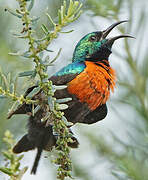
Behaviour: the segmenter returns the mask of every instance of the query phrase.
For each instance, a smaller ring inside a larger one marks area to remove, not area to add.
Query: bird
[[[71,100],[67,102],[68,108],[63,111],[67,121],[71,122],[74,124],[78,123],[91,124],[95,123],[104,119],[108,112],[106,103],[110,96],[110,92],[114,90],[116,82],[116,74],[114,69],[110,66],[109,57],[112,52],[112,47],[115,41],[121,38],[133,38],[135,37],[126,34],[108,38],[107,37],[112,30],[117,26],[122,23],[128,22],[125,20],[114,23],[106,29],[102,31],[97,31],[86,34],[77,44],[74,50],[72,61],[71,63],[64,67],[49,78],[55,86],[66,85],[67,87],[63,89],[56,90],[54,94],[56,99],[71,98]],[[42,150],[51,149],[56,143],[56,139],[52,131],[52,124],[47,127],[40,121],[43,115],[43,109],[40,109],[34,117],[30,116],[28,130],[28,134],[24,137],[17,143],[13,149],[13,153],[18,153],[36,148],[38,149],[38,154],[36,157],[36,164],[38,160]],[[15,111],[10,114],[8,118],[15,114],[26,114],[32,112],[32,105],[24,103],[18,107]],[[33,134],[31,130],[36,129],[38,133],[34,133],[39,135],[40,131],[42,135],[40,140],[34,140],[37,138],[32,138]],[[78,143],[77,139],[73,135],[74,144],[69,144],[69,146],[78,147]],[[24,96],[25,98],[37,85],[29,88],[26,92]],[[42,92],[41,91],[35,95],[34,95],[33,99],[36,99],[40,97]],[[36,166],[32,172],[35,173],[36,171]],[[49,145],[50,148],[45,148]],[[44,138],[46,135],[46,141]],[[31,144],[34,144],[32,148]]]

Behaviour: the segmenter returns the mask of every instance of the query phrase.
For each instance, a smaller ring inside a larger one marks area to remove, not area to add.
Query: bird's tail
[[[30,144],[30,140],[29,142],[27,135],[29,134],[27,134],[23,136],[17,143],[13,148],[14,149],[12,149],[14,153],[19,153],[28,151],[34,149],[35,147],[31,142]]]
[[[57,146],[56,141],[57,137],[54,135],[53,135],[52,129],[51,127],[46,127],[48,128],[43,127],[45,128],[40,128],[40,131],[36,134],[36,138],[35,139],[31,137],[34,137],[31,131],[29,131],[29,134],[24,135],[17,143],[14,147],[13,150],[14,153],[19,153],[24,152],[37,148],[37,153],[34,162],[31,172],[31,174],[36,174],[37,169],[41,155],[43,150],[51,151],[51,150],[53,146]],[[71,131],[72,137],[71,136],[72,141],[70,142],[68,142],[68,146],[72,148],[77,148],[79,144],[78,140],[74,137],[72,132],[69,128],[70,133]]]
[[[34,145],[29,141],[27,135],[29,134],[27,134],[23,136],[17,143],[13,148],[13,152],[18,154],[19,153],[28,151],[33,149],[37,146]],[[31,172],[31,174],[36,174],[37,169],[38,165],[42,152],[43,148],[38,147],[37,150],[37,152],[34,162]]]
[[[40,158],[43,150],[42,148],[39,148],[38,147],[37,152],[33,165],[31,172],[31,174],[36,174],[37,169]]]

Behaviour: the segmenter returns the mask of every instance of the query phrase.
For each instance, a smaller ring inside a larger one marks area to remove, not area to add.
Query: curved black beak
[[[102,31],[102,39],[105,39],[110,32],[118,25],[125,22],[128,22],[128,20],[123,20],[125,21],[120,21],[113,24],[106,29],[107,30]]]
[[[113,44],[115,40],[122,38],[135,38],[135,37],[128,35],[118,35],[120,36],[116,36],[112,38],[110,38],[107,40],[107,44],[112,45]]]
[[[112,30],[113,29],[118,25],[122,23],[128,22],[128,20],[123,20],[125,21],[120,21],[113,24],[106,29],[107,30],[102,31],[102,35],[101,38],[104,39],[107,37],[107,36]],[[135,38],[133,36],[127,35],[121,35],[111,38],[107,39],[107,42],[104,44],[111,46],[113,46],[111,45],[115,42],[114,41],[120,38]]]

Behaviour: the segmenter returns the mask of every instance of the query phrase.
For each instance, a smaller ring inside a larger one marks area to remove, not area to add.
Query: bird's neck
[[[107,71],[111,68],[109,62],[110,61],[103,59],[105,60],[101,60],[100,62],[100,60],[93,63],[96,64],[98,66],[102,67],[103,68]]]
[[[93,63],[100,68],[98,70],[103,74],[104,74],[104,78],[106,73],[107,74],[108,74],[114,82],[115,80],[116,82],[116,75],[114,74],[116,74],[114,69],[110,66],[109,61],[104,59],[105,60],[101,60],[100,62],[100,60],[96,62]]]

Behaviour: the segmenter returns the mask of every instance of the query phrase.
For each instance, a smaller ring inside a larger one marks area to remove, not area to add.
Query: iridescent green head
[[[128,37],[133,38],[132,36],[126,35],[122,35],[111,38],[106,38],[109,33],[110,33],[113,28],[122,23],[126,22],[128,21],[121,21],[113,24],[105,30],[103,31],[99,31],[90,33],[86,35],[80,40],[76,46],[75,50],[74,51],[73,58],[73,62],[78,61],[86,61],[84,60],[93,61],[100,61],[104,59],[106,59],[106,61],[111,53],[111,49],[114,42],[116,40],[120,38],[123,38]]]

